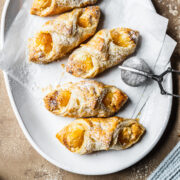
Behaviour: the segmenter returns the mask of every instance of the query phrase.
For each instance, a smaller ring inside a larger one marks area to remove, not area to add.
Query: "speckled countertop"
[[[178,99],[174,99],[172,112],[168,127],[165,133],[162,138],[158,144],[150,154],[138,163],[131,167],[123,171],[114,174],[103,176],[83,176],[70,173],[62,170],[54,166],[41,157],[31,146],[27,141],[20,128],[11,107],[5,87],[3,76],[2,72],[0,72],[0,101],[1,105],[0,110],[0,180],[24,180],[28,179],[47,180],[70,180],[68,179],[77,180],[91,180],[89,179],[98,180],[114,180],[118,179],[129,180],[137,180],[146,179],[149,174],[154,170],[180,139],[180,107]],[[152,0],[158,12],[169,19],[168,34],[175,39],[178,43],[177,47],[171,60],[173,68],[180,69],[180,0]],[[174,76],[174,89],[177,93],[180,88],[180,78]],[[0,0],[0,12],[1,12],[5,0]]]

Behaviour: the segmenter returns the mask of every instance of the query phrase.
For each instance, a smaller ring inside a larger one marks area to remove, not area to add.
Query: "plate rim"
[[[20,115],[15,102],[11,89],[11,87],[9,77],[7,73],[3,71],[4,78],[5,82],[6,89],[8,94],[11,105],[14,112],[19,125],[23,132],[25,136],[34,149],[44,158],[51,163],[57,167],[70,172],[82,175],[104,175],[111,174],[116,172],[121,171],[130,167],[135,164],[141,160],[151,152],[153,148],[154,148],[161,138],[167,126],[171,114],[172,106],[172,102],[173,98],[171,96],[168,101],[169,106],[168,111],[166,118],[166,122],[159,135],[149,149],[140,156],[136,160],[132,162],[128,165],[123,168],[119,169],[109,170],[104,171],[106,172],[95,173],[91,173],[74,170],[57,162],[53,159],[51,158],[45,153],[40,149],[31,136],[24,124],[21,116]],[[1,32],[0,34],[1,44],[3,47],[4,42],[5,24],[7,11],[10,1],[11,0],[6,0],[2,11],[1,22]],[[173,88],[172,74],[169,79],[169,83],[170,89],[172,92]]]

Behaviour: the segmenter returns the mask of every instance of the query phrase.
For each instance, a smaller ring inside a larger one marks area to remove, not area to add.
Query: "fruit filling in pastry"
[[[50,16],[63,13],[73,9],[76,8],[84,7],[88,5],[92,5],[96,3],[98,1],[96,0],[34,0],[33,3],[31,10],[31,14],[37,15],[40,16]]]
[[[100,16],[100,10],[98,6],[93,6],[91,7],[76,9],[71,12],[66,13],[59,16],[54,19],[49,21],[45,23],[37,33],[33,37],[29,39],[28,45],[29,53],[29,60],[36,63],[49,63],[58,60],[66,55],[71,51],[78,46],[84,41],[90,37],[93,36],[96,31],[98,24]]]
[[[134,144],[138,142],[145,131],[145,128],[135,119],[126,119],[118,117],[112,117],[108,118],[96,118],[78,119],[69,124],[56,134],[57,139],[69,150],[72,152],[80,154],[88,154],[96,151],[109,150],[117,150],[126,149],[130,147]]]
[[[68,83],[63,85],[57,90],[51,92],[45,96],[44,100],[45,106],[49,111],[57,115],[71,117],[108,117],[118,112],[121,108],[126,102],[128,98],[126,94],[119,89],[113,86],[106,85],[102,83],[95,81],[79,81],[81,82],[72,83]]]
[[[105,29],[100,31],[86,44],[84,44],[73,52],[70,56],[68,60],[68,62],[66,66],[66,71],[73,75],[77,77],[86,78],[93,78],[107,69],[108,69],[118,64],[123,62],[129,55],[133,54],[137,46],[137,45],[139,34],[137,31],[131,29],[125,28],[116,28],[111,30],[107,30]]]

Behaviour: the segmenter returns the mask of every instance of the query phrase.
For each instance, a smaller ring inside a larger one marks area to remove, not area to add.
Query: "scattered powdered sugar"
[[[169,13],[173,15],[173,16],[177,16],[178,14],[177,6],[174,6],[174,9],[173,6],[170,4],[167,5],[167,6],[169,9]]]
[[[149,159],[151,160],[147,160],[147,162],[143,162],[143,161],[137,164],[132,167],[132,177],[134,177],[134,180],[142,180],[147,179],[147,178],[152,171],[154,166],[154,162],[155,163],[153,159]]]
[[[158,0],[158,3],[162,3],[161,4],[166,6],[167,7],[170,14],[174,16],[177,16],[179,14],[178,9],[178,8],[180,4],[180,0],[177,0],[175,3],[174,0],[167,1],[169,2],[169,4],[164,2],[163,0]]]

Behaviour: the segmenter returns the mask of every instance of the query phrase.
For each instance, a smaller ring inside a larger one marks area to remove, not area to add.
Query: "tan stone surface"
[[[50,180],[70,180],[68,179],[77,180],[91,180],[89,179],[98,180],[117,180],[115,179],[136,180],[145,179],[159,164],[170,151],[179,140],[180,130],[180,115],[179,100],[175,99],[173,105],[172,114],[168,126],[167,130],[163,136],[161,140],[151,153],[137,164],[125,170],[111,175],[103,176],[83,176],[70,173],[62,170],[52,165],[41,157],[31,146],[27,141],[22,132],[18,124],[15,116],[12,110],[5,87],[4,81],[2,72],[0,74],[0,105],[1,103],[0,112],[0,180],[23,180],[27,179]],[[172,58],[172,64],[174,68],[180,69],[179,57],[180,53],[180,0],[152,0],[157,10],[160,14],[170,19],[169,24],[168,33],[174,38],[178,41],[178,46]],[[179,80],[176,76],[174,86],[176,92],[179,88],[180,90]],[[0,12],[1,12],[3,4],[5,0],[0,0]]]

